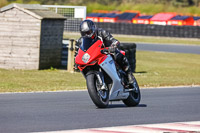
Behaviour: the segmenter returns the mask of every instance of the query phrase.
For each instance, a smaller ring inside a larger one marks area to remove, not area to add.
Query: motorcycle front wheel
[[[135,78],[133,79],[135,79],[133,85],[134,86],[133,91],[130,91],[129,93],[129,97],[127,99],[123,100],[123,103],[129,107],[137,106],[139,104],[141,97],[139,86]]]
[[[87,74],[86,79],[88,92],[90,96],[90,97],[95,105],[99,108],[106,108],[108,106],[109,102],[109,91],[108,89],[104,89],[102,90],[101,88],[102,86],[99,81],[96,74],[94,73],[92,73],[88,75]]]

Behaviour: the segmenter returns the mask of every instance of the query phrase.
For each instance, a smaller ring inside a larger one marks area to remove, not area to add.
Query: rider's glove
[[[115,52],[117,47],[115,45],[111,45],[108,49],[109,53],[114,53]]]
[[[116,47],[120,45],[120,42],[118,40],[114,40],[111,45],[117,46]]]
[[[119,46],[119,41],[115,40],[116,41],[113,41],[111,45],[108,49],[108,50],[110,53],[114,53],[116,51],[118,44]]]

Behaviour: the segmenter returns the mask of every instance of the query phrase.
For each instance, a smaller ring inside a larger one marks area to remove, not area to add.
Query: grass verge
[[[83,77],[80,73],[69,73],[65,70],[56,70],[58,69],[50,70],[52,69],[46,70],[10,70],[0,69],[0,92],[25,92],[44,91],[52,91],[65,90],[84,89],[85,87],[85,81]]]
[[[135,75],[141,87],[152,87],[169,86],[190,85],[200,85],[200,71],[199,67],[200,65],[199,58],[200,60],[200,55],[190,54],[179,54],[175,53],[155,52],[137,51],[137,60],[136,71],[137,73]]]
[[[190,54],[183,54],[171,53],[157,52],[137,51],[136,56],[137,61],[136,66],[136,73],[134,74],[141,88],[146,87],[174,86],[183,85],[200,85],[200,71],[199,67],[200,65],[199,58],[200,60],[200,55]],[[10,70],[0,69],[0,92],[24,92],[47,91],[70,90],[75,90],[86,89],[85,79],[83,77],[80,73],[70,73],[65,70],[58,70],[54,69],[44,70]]]

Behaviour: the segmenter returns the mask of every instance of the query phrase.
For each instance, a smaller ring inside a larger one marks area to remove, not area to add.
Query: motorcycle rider
[[[81,22],[80,26],[80,30],[81,36],[78,41],[78,45],[80,45],[82,42],[82,38],[85,37],[91,38],[94,39],[99,36],[100,37],[101,37],[106,48],[107,46],[110,53],[116,53],[114,55],[115,60],[120,67],[126,72],[128,76],[128,80],[129,84],[133,84],[134,80],[133,78],[131,69],[127,58],[121,53],[120,52],[117,48],[120,44],[120,43],[117,39],[113,38],[113,36],[107,31],[101,28],[97,28],[93,21],[89,20],[85,20]]]

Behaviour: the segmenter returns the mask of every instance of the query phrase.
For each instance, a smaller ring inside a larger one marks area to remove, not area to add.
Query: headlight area
[[[87,63],[90,58],[90,55],[87,53],[85,53],[82,57],[82,61],[85,63]]]
[[[91,65],[93,65],[97,63],[97,60],[93,61],[89,63],[88,62],[90,58],[90,55],[87,53],[85,53],[82,57],[82,61],[85,63],[87,63]]]

